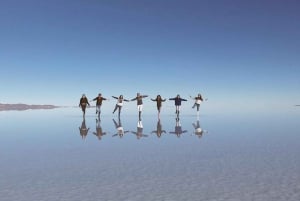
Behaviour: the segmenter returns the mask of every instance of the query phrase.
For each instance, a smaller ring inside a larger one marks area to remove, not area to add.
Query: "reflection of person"
[[[113,137],[118,136],[121,138],[125,135],[124,134],[128,133],[130,131],[124,131],[124,129],[122,125],[121,120],[122,119],[118,118],[118,124],[115,120],[114,118],[113,121],[117,130],[117,133],[113,135]]]
[[[108,100],[106,98],[102,97],[102,95],[100,92],[97,97],[92,100],[95,101],[96,101],[96,115],[97,113],[99,118],[100,117],[101,109],[101,107],[103,100]]]
[[[86,108],[87,104],[89,107],[90,105],[86,96],[84,95],[86,94],[83,94],[80,100],[79,107],[81,107],[83,114],[83,116],[85,116]]]
[[[112,96],[112,97],[118,100],[117,101],[117,102],[115,107],[113,113],[118,109],[118,115],[120,119],[120,115],[123,104],[123,101],[129,102],[129,100],[123,98],[123,95],[118,96],[120,97]]]
[[[195,136],[196,134],[200,139],[204,133],[207,133],[207,131],[202,129],[200,125],[200,121],[198,119],[196,123],[193,123],[193,126],[195,130],[194,132]]]
[[[152,101],[156,101],[157,103],[158,117],[159,119],[162,104],[162,102],[166,101],[166,99],[162,99],[160,95],[157,95],[156,99],[151,99]]]
[[[171,134],[175,134],[178,136],[176,137],[180,137],[180,135],[187,132],[187,130],[182,130],[182,128],[179,118],[176,118],[175,131],[173,132],[168,132]]]
[[[81,125],[81,127],[79,127],[80,134],[83,140],[84,139],[85,139],[88,133],[89,129],[89,128],[86,127],[85,119],[84,117]]]
[[[146,97],[148,97],[148,95],[142,95],[139,93],[136,94],[138,95],[134,98],[130,100],[133,101],[137,100],[135,101],[137,101],[137,106],[139,114],[139,119],[141,122],[141,115],[143,108],[143,103],[142,99]]]
[[[182,100],[183,101],[188,101],[185,99],[181,98],[179,94],[174,98],[169,98],[169,100],[174,100],[175,102],[176,112],[175,113],[177,114],[177,118],[179,116],[180,108]]]
[[[136,135],[137,139],[140,139],[142,137],[148,137],[148,135],[143,134],[143,126],[142,121],[138,121],[137,126],[137,131],[136,132],[132,131],[132,133]]]
[[[164,130],[162,130],[162,126],[160,120],[160,118],[157,123],[157,127],[156,130],[151,132],[152,133],[156,133],[157,137],[161,137],[162,134],[167,132]]]
[[[96,119],[96,132],[93,132],[94,135],[98,137],[99,140],[101,140],[102,136],[106,135],[106,132],[103,132],[102,129],[100,122],[102,122],[100,120]]]

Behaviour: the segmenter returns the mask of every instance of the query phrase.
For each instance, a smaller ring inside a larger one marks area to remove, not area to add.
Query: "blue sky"
[[[259,110],[272,111],[290,107],[300,103],[300,61],[299,57],[300,47],[300,2],[295,0],[257,0],[252,1],[236,0],[156,0],[88,0],[50,1],[26,0],[1,0],[0,5],[0,48],[1,90],[0,103],[14,103],[72,105],[77,105],[82,92],[92,99],[100,92],[106,97],[123,94],[126,98],[133,98],[138,91],[153,98],[158,94],[169,99],[179,93],[183,98],[200,93],[210,100],[202,107],[207,113],[217,111],[230,112],[243,110],[248,111]],[[113,99],[105,106],[112,110],[115,103]],[[191,113],[192,100],[186,103]],[[168,101],[166,108],[172,107],[173,103]],[[134,107],[135,103],[128,103],[129,108]],[[156,105],[148,100],[144,104]]]

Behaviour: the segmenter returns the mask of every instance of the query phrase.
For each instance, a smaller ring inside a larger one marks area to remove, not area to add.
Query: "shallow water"
[[[70,200],[74,201],[97,200],[126,200],[130,201],[151,200],[177,201],[188,200],[207,200],[215,201],[228,200],[233,201],[272,200],[300,200],[300,135],[299,114],[274,116],[268,115],[238,115],[201,115],[199,119],[195,116],[181,116],[178,122],[173,115],[164,115],[158,123],[156,115],[143,116],[142,122],[138,122],[137,117],[124,115],[118,120],[117,116],[103,115],[101,121],[97,121],[94,115],[87,115],[84,122],[79,110],[67,108],[51,110],[33,110],[18,112],[0,112],[0,196],[2,201],[55,200]],[[119,122],[126,133],[119,135]]]

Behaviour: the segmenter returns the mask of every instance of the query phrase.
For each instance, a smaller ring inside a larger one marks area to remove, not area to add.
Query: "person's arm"
[[[126,99],[125,99],[122,100],[128,102],[130,101]]]
[[[92,101],[98,100],[96,99],[99,97],[95,97],[97,98],[92,99]]]
[[[162,102],[165,102],[166,100],[167,99],[162,99]]]
[[[118,97],[112,96],[114,99],[118,99]]]
[[[175,100],[175,98],[169,98],[169,100]]]
[[[181,98],[181,101],[188,101],[185,99]]]
[[[157,99],[150,99],[153,101],[157,101]]]
[[[134,98],[129,101],[133,101],[137,100],[137,97]]]
[[[143,95],[142,98],[144,98],[148,97],[148,95]]]

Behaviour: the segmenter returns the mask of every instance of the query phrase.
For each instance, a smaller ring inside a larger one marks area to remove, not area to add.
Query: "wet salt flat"
[[[198,120],[196,116],[181,116],[178,122],[173,115],[163,115],[158,123],[156,115],[144,115],[141,122],[133,115],[123,115],[120,119],[112,115],[103,115],[100,122],[92,115],[87,115],[84,122],[80,112],[69,109],[54,109],[56,110],[14,111],[0,113],[0,196],[2,201],[55,200],[85,201],[90,200],[125,200],[132,201],[149,200],[158,201],[207,200],[215,201],[228,200],[233,201],[300,200],[300,137],[299,112],[291,115],[214,115],[202,114]],[[120,135],[122,128],[125,134]]]

